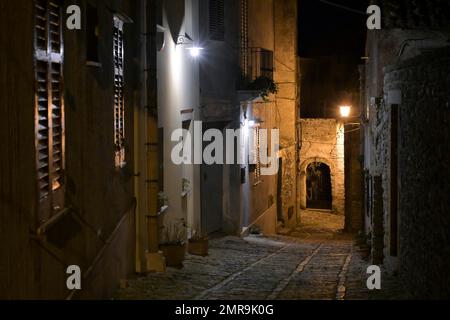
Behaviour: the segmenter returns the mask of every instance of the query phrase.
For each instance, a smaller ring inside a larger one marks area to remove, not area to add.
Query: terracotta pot
[[[172,267],[182,267],[183,265],[183,261],[185,260],[186,244],[169,244],[167,245],[160,245],[160,249],[163,253],[166,259],[166,262],[167,266]]]
[[[208,256],[208,251],[209,247],[208,244],[208,240],[189,240],[188,251],[190,255],[204,256],[202,257]]]

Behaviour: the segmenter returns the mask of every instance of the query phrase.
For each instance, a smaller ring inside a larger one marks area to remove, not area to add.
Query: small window
[[[261,129],[259,125],[256,125],[253,129],[253,135],[251,145],[252,148],[251,153],[251,163],[249,169],[250,172],[253,173],[254,177],[254,184],[258,184],[261,180],[261,142],[260,131]]]
[[[224,0],[209,0],[209,31],[211,40],[224,41],[225,37],[224,14]]]
[[[125,111],[124,88],[124,37],[123,28],[124,22],[115,15],[114,20],[113,49],[114,67],[114,134],[115,156],[115,168],[121,168],[125,166]]]
[[[92,5],[88,4],[87,9],[87,29],[86,31],[87,35],[86,58],[88,64],[99,64],[99,52],[98,48],[99,38],[98,10],[98,9]]]

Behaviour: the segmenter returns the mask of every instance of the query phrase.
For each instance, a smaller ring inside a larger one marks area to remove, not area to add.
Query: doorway
[[[223,174],[224,166],[221,164],[213,164],[211,165],[203,164],[200,166],[201,170],[201,219],[202,231],[209,233],[212,233],[221,231],[223,227]],[[227,124],[224,122],[211,122],[203,124],[203,133],[209,129],[216,129],[223,131]],[[211,142],[203,142],[203,150]]]
[[[311,209],[315,209],[332,210],[332,194],[331,175],[331,171],[329,166],[323,163],[319,162],[315,162],[310,164],[307,168],[306,173],[306,182],[307,208]]]

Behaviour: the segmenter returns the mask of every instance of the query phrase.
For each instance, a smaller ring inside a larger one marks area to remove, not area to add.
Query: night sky
[[[338,104],[355,99],[360,84],[358,65],[365,63],[361,58],[365,56],[365,45],[367,30],[366,23],[368,17],[366,13],[369,4],[369,0],[299,0],[299,57],[312,59],[317,62],[311,65],[302,61],[301,68],[302,81],[301,86],[301,115],[305,118],[323,118],[335,117]]]
[[[366,25],[367,16],[362,14],[355,13],[323,2],[320,0],[299,0],[299,52],[301,57],[314,57],[335,55],[347,57],[357,64],[361,62],[360,58],[364,56],[365,38],[367,30]],[[369,4],[369,0],[328,0],[325,2],[330,2],[357,10],[358,11],[365,13]]]

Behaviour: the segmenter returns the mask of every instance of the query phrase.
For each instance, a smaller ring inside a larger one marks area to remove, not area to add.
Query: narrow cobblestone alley
[[[252,236],[241,238],[228,236],[210,240],[210,253],[208,257],[200,257],[188,255],[182,269],[168,268],[167,273],[153,274],[128,281],[128,288],[119,291],[115,298],[120,299],[133,299],[216,300],[292,300],[313,299],[317,300],[372,299],[384,299],[389,298],[397,284],[386,275],[383,290],[371,293],[366,286],[368,262],[364,258],[364,252],[355,246],[351,236],[332,229],[336,224],[331,223],[329,228],[315,228],[311,222],[315,219],[309,215],[306,220],[310,222],[288,236],[274,236],[268,237]]]

